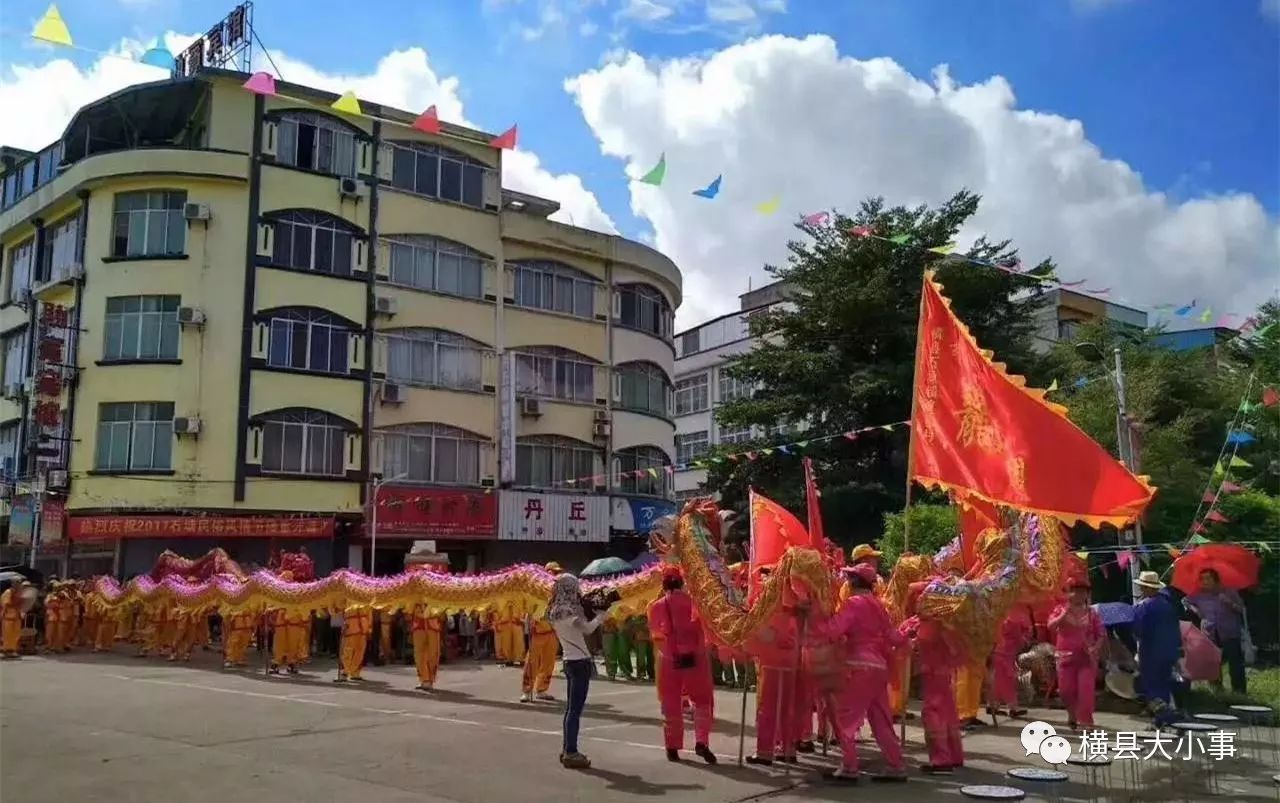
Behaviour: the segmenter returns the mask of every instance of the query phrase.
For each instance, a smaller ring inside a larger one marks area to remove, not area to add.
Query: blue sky
[[[1280,187],[1280,0],[635,0],[364,0],[259,0],[255,26],[266,45],[326,73],[368,76],[386,53],[416,46],[426,50],[435,75],[457,77],[468,120],[495,132],[519,122],[522,148],[534,151],[551,174],[577,174],[623,234],[651,238],[680,261],[686,273],[713,270],[698,260],[757,259],[698,247],[663,227],[622,173],[675,148],[675,142],[631,142],[612,157],[600,154],[607,129],[627,125],[625,118],[600,121],[626,102],[624,89],[615,86],[590,120],[583,99],[567,92],[564,83],[632,50],[645,58],[654,77],[660,60],[714,57],[735,43],[763,34],[826,34],[837,42],[839,56],[862,61],[885,57],[928,84],[932,69],[946,63],[952,83],[967,87],[1001,75],[1016,96],[1016,107],[1083,123],[1083,149],[1101,164],[1118,159],[1141,176],[1142,192],[1156,195],[1175,221],[1184,201],[1242,193],[1254,197],[1266,220],[1256,240],[1271,242],[1264,251],[1251,250],[1241,262],[1256,279],[1259,263],[1274,256]],[[126,38],[148,39],[168,31],[195,33],[222,17],[232,3],[188,0],[62,0],[58,4],[79,45],[103,50]],[[23,35],[43,12],[48,0],[6,0],[0,23],[0,78],[13,78],[12,66],[41,63],[56,55],[32,47]],[[835,85],[810,92],[816,105],[846,103],[846,87]],[[1051,238],[1041,243],[1011,223],[999,227],[1058,255],[1073,253]],[[1089,184],[1119,181],[1113,176],[1064,179],[1063,193],[1090,192]],[[1187,251],[1187,259],[1240,250],[1229,237],[1222,243]],[[892,182],[858,187],[857,195],[897,191]],[[71,55],[83,71],[96,61],[90,52]],[[807,135],[839,140],[841,131],[814,129]],[[1153,252],[1158,232],[1133,252]],[[778,128],[807,125],[793,117],[775,122]],[[1097,260],[1088,248],[1075,250],[1080,260]],[[723,310],[724,303],[704,304],[704,314]],[[1068,215],[1055,222],[1060,228],[1079,218]]]

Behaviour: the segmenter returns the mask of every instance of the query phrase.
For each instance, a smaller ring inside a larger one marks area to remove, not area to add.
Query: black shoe
[[[1073,719],[1068,719],[1068,729],[1074,731],[1078,731],[1078,723]]]
[[[949,775],[953,773],[953,767],[946,765],[938,765],[926,764],[921,767],[921,771],[926,774],[935,775]]]
[[[717,758],[707,745],[699,743],[695,745],[695,754],[704,760],[709,765],[716,765],[718,762]]]
[[[666,752],[667,760],[671,762],[680,762],[681,758],[678,750],[674,749],[667,749]]]
[[[794,756],[784,756],[778,759],[780,761],[783,763],[792,764],[798,764],[799,762],[798,757]]]
[[[746,756],[745,763],[758,766],[773,766],[773,759],[761,757],[754,755]]]
[[[797,749],[798,753],[815,753],[815,746],[814,741],[809,740],[798,742]]]

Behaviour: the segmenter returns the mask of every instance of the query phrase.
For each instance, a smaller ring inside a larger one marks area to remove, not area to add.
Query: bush
[[[951,505],[917,504],[908,508],[905,512],[885,513],[884,518],[884,532],[878,543],[878,547],[884,554],[881,564],[891,568],[902,554],[906,527],[909,522],[909,545],[911,553],[931,555],[959,534],[958,510]]]

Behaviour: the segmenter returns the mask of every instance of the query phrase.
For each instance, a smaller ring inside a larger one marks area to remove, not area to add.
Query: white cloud
[[[930,83],[916,78],[890,59],[857,60],[839,55],[835,42],[823,35],[799,39],[771,36],[730,47],[707,58],[657,62],[630,53],[565,82],[606,154],[626,160],[629,174],[640,175],[665,151],[669,171],[663,188],[631,184],[631,209],[653,225],[655,245],[674,259],[685,273],[685,303],[678,315],[682,327],[733,309],[749,277],[764,279],[763,264],[785,262],[785,240],[801,235],[792,226],[798,215],[836,206],[848,211],[866,196],[883,195],[892,204],[938,203],[964,186],[983,194],[983,203],[961,244],[984,232],[1014,239],[1026,263],[1054,257],[1065,280],[1089,278],[1089,287],[1113,287],[1111,298],[1145,304],[1201,299],[1220,312],[1246,313],[1275,290],[1280,254],[1280,227],[1252,195],[1233,193],[1178,201],[1145,186],[1140,175],[1123,162],[1106,158],[1086,136],[1082,122],[1018,107],[1011,85],[999,75],[977,84],[958,85],[941,66]],[[689,194],[723,172],[721,197],[709,202]],[[769,218],[754,212],[755,205],[780,195],[782,210]]]
[[[675,7],[679,5],[682,0],[626,0],[625,4],[617,15],[624,19],[631,19],[646,22],[657,22],[671,17],[675,12]]]
[[[76,110],[85,104],[132,84],[165,78],[164,72],[129,60],[124,54],[139,54],[146,49],[143,42],[126,41],[113,51],[118,56],[105,56],[83,69],[65,58],[54,58],[35,65],[12,65],[0,78],[0,109],[22,109],[24,113],[0,115],[0,143],[31,149],[42,148],[57,139]],[[338,92],[351,90],[364,99],[415,112],[435,103],[443,120],[475,126],[465,115],[458,78],[438,76],[421,47],[392,52],[381,59],[370,73],[331,74],[277,50],[270,53],[282,76],[288,81]],[[553,174],[542,166],[537,155],[523,149],[504,154],[504,186],[561,202],[562,210],[553,219],[612,233],[616,228],[597,200],[575,174]],[[195,37],[170,33],[164,38],[171,52],[178,52]],[[487,127],[492,130],[505,129],[509,122],[499,121]],[[32,58],[49,54],[32,50]]]

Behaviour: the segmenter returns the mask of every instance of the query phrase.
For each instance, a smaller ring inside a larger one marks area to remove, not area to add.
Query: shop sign
[[[608,542],[610,534],[609,497],[596,495],[501,491],[499,540],[567,542]]]

